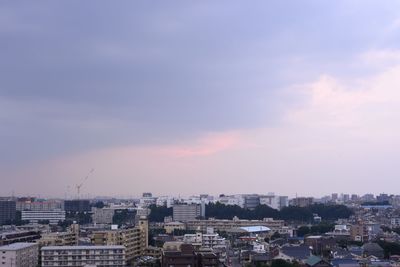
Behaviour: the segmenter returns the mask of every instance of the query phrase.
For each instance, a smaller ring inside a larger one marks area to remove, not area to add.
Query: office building
[[[3,224],[9,223],[15,220],[16,212],[16,202],[11,200],[0,200],[0,225]]]
[[[126,265],[125,252],[125,246],[50,246],[41,248],[41,267],[68,266],[98,266],[107,267],[105,266],[123,267]]]
[[[38,257],[39,249],[38,244],[34,243],[13,243],[13,244],[2,246],[0,248],[0,267],[36,267],[38,264]]]
[[[21,219],[24,221],[28,221],[33,224],[38,223],[42,221],[48,221],[50,225],[51,224],[56,224],[60,221],[64,221],[66,216],[66,212],[62,210],[25,210],[21,211]]]
[[[260,205],[260,196],[256,194],[248,194],[250,195],[245,195],[243,196],[244,200],[244,208],[246,209],[250,209],[250,210],[254,209],[258,206]]]
[[[311,197],[297,197],[291,200],[291,205],[293,206],[302,207],[306,207],[312,205],[314,203],[314,199]]]
[[[176,221],[185,222],[190,220],[194,220],[200,217],[205,212],[202,212],[202,208],[205,208],[200,204],[175,204],[173,207],[173,220]]]

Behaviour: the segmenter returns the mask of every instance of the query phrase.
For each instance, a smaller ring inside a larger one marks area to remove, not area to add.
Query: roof
[[[104,249],[125,249],[125,246],[119,245],[109,245],[105,246],[48,246],[44,247],[40,250],[46,250],[85,250]]]
[[[347,267],[359,267],[359,264],[357,260],[353,259],[333,259],[331,262],[334,267],[346,266]]]
[[[314,255],[312,255],[306,260],[306,264],[310,266],[313,266],[317,264],[323,260],[319,257]]]
[[[376,243],[367,243],[362,246],[362,249],[365,251],[379,251],[379,252],[383,251],[383,248],[379,245]]]
[[[5,251],[10,251],[22,249],[35,246],[39,246],[38,245],[37,243],[13,243],[8,245],[0,246],[0,250]]]
[[[271,229],[265,226],[246,226],[244,227],[239,227],[234,230],[234,231],[241,232],[255,233],[260,232],[266,232],[271,231]]]
[[[295,259],[299,260],[303,260],[307,259],[310,255],[310,249],[308,246],[304,245],[299,245],[301,246],[284,246],[281,248],[281,252],[286,255]]]

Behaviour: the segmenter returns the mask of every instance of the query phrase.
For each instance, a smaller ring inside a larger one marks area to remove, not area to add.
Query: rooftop
[[[119,245],[108,245],[106,246],[48,246],[44,247],[41,249],[42,251],[47,250],[85,250],[104,249],[125,249],[125,246]]]
[[[38,246],[37,245],[36,243],[15,243],[8,245],[0,246],[0,250],[5,251],[10,251],[22,249],[34,246]]]

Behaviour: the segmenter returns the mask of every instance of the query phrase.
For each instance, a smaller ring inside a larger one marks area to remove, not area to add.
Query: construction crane
[[[85,182],[94,171],[93,167],[89,172],[84,178],[81,183],[76,185],[77,193],[77,198],[80,199],[80,192],[81,188]]]

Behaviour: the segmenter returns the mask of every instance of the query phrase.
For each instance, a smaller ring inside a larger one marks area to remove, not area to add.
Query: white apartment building
[[[126,265],[125,252],[125,246],[115,245],[117,246],[55,246],[43,247],[41,250],[41,257],[42,267],[48,267],[61,266],[65,267],[70,266],[88,266],[105,267],[107,266],[122,267]]]
[[[38,244],[34,243],[13,243],[13,244],[2,246],[0,248],[0,267],[36,267],[38,263],[38,257],[39,249]]]
[[[21,211],[21,219],[29,221],[31,223],[38,223],[39,221],[48,220],[50,224],[56,224],[60,221],[64,221],[66,216],[66,212],[62,210],[51,210],[47,211],[43,210],[44,211],[38,210],[25,210]]]
[[[241,195],[223,195],[225,196],[220,196],[216,201],[226,205],[236,205],[241,207],[242,209],[244,206],[244,202],[245,204],[244,197]]]
[[[200,246],[204,248],[222,248],[226,247],[227,243],[226,244],[226,239],[218,235],[220,234],[213,233],[203,234],[199,232],[200,233],[192,234],[185,234],[183,238],[183,242],[186,243],[191,244],[194,246]]]

